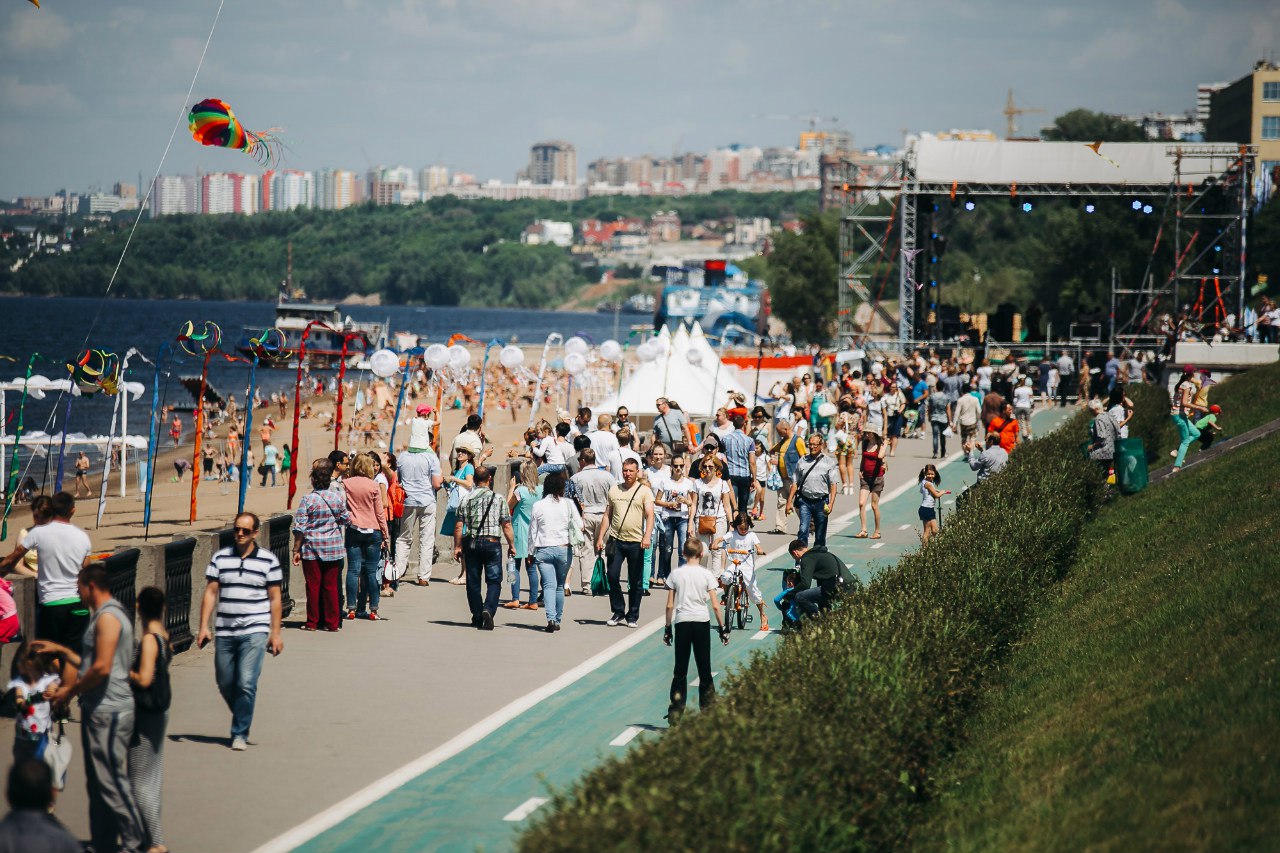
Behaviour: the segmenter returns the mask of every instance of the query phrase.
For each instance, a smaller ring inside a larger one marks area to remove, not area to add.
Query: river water
[[[224,347],[233,352],[243,326],[271,326],[275,315],[275,303],[180,300],[102,300],[91,298],[0,297],[0,354],[17,360],[0,359],[0,380],[23,376],[30,354],[41,354],[32,372],[54,379],[66,377],[65,363],[87,347],[123,354],[133,346],[153,360],[162,342],[173,342],[184,321],[214,321],[222,329]],[[581,332],[598,343],[614,334],[613,314],[477,308],[343,305],[344,313],[359,321],[390,321],[390,330],[417,333],[424,343],[442,342],[457,332],[485,342],[495,338],[514,343],[540,344],[554,331],[567,337]],[[67,422],[70,433],[105,434],[109,428],[114,399],[103,395],[74,397]],[[66,398],[52,392],[43,400],[28,399],[24,415],[25,429],[57,434],[64,430]],[[141,399],[129,402],[129,434],[146,435],[155,369],[136,356],[130,361],[127,379],[143,383],[147,390]],[[224,395],[234,395],[243,406],[248,380],[248,365],[228,362],[216,357],[210,361],[209,382]],[[180,352],[167,383],[162,377],[161,388],[169,403],[189,405],[193,399],[175,380],[200,374],[200,360]],[[258,382],[263,394],[293,388],[294,371],[259,368]],[[18,392],[6,392],[6,435],[12,435],[17,427]],[[29,470],[38,481],[44,477],[43,454],[37,454]],[[625,334],[631,321],[644,322],[644,317],[622,316],[621,334]],[[25,466],[28,454],[22,450],[19,463]],[[96,469],[100,456],[90,451]],[[68,448],[67,469],[73,456]],[[50,449],[56,461],[57,445]]]

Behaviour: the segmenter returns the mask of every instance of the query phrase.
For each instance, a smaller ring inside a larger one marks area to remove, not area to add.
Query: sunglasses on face
[[[252,535],[257,531],[253,528],[239,527],[235,527],[233,531],[237,534]]]

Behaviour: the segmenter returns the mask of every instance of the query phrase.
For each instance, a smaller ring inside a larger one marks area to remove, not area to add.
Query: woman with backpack
[[[136,606],[140,623],[140,640],[129,680],[133,689],[135,706],[135,725],[128,753],[129,780],[148,844],[147,853],[167,853],[161,823],[161,798],[163,778],[163,753],[171,696],[169,669],[172,653],[164,620],[165,599],[163,591],[150,585],[138,593]]]

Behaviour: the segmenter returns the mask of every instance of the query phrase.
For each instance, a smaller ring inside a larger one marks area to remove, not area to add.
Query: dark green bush
[[[590,850],[881,850],[905,838],[920,805],[930,797],[935,763],[954,749],[986,673],[1006,655],[1033,608],[1071,562],[1081,528],[1101,495],[1101,472],[1078,453],[1087,421],[1079,414],[1061,429],[1018,450],[1007,469],[971,496],[928,548],[908,555],[837,610],[728,678],[718,704],[620,759],[609,760],[555,800],[519,841],[521,851]]]

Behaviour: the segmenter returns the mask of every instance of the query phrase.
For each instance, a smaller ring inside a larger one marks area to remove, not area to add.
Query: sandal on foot
[[[868,538],[868,533],[864,530],[857,534],[852,538],[863,539]]]
[[[874,534],[869,537],[869,538],[874,539],[881,539],[882,537],[880,532],[875,532]]]
[[[504,609],[520,609],[522,606],[518,600],[513,600],[501,605]]]
[[[538,610],[539,606],[535,603],[524,603],[526,604],[519,605],[519,609],[530,610]]]

